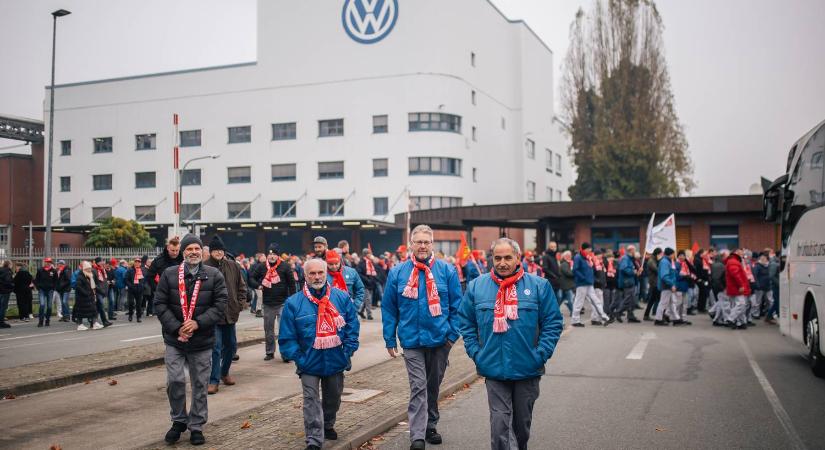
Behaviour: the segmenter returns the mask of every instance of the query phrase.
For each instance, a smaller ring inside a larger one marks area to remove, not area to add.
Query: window
[[[93,175],[93,190],[112,190],[112,174],[105,174],[103,175]]]
[[[63,224],[67,224],[71,222],[71,209],[69,208],[60,208],[60,223]]]
[[[61,176],[60,179],[60,191],[63,192],[70,192],[71,190],[71,177],[67,176]]]
[[[112,217],[112,207],[92,207],[92,222],[98,222]]]
[[[377,115],[373,117],[373,133],[376,134],[388,133],[388,115]]]
[[[477,129],[474,125],[471,129],[471,137],[473,141],[477,141]]]
[[[297,211],[296,205],[296,201],[272,201],[273,211],[272,218],[279,218],[296,217]]]
[[[181,176],[181,184],[184,186],[197,186],[201,185],[201,169],[188,169],[182,171]]]
[[[563,192],[561,190],[557,190],[557,201],[563,201]]]
[[[786,200],[783,206],[782,246],[788,246],[787,242],[797,223],[807,210],[823,204],[823,151],[825,151],[825,125],[813,132],[802,148],[795,147],[792,151],[798,155],[796,164],[792,171],[786,189]]]
[[[319,162],[318,165],[319,175],[319,179],[335,179],[344,178],[344,161],[336,161],[334,162]]]
[[[425,196],[410,196],[411,206],[411,210],[431,209],[453,207],[460,207],[462,204],[462,198],[458,197]]]
[[[460,241],[456,240],[438,240],[434,241],[433,250],[436,253],[440,252],[446,255],[453,255],[457,253],[460,245]]]
[[[461,159],[432,157],[409,157],[409,175],[440,175],[461,176],[461,167],[462,163]]]
[[[410,113],[408,117],[409,123],[409,131],[446,131],[450,132],[461,133],[461,117],[456,115],[441,113],[436,113],[419,112],[415,113]]]
[[[388,177],[388,159],[383,158],[381,159],[373,159],[373,177]]]
[[[292,181],[296,180],[296,164],[292,163],[293,164],[273,164],[271,167],[271,181]]]
[[[247,219],[251,218],[251,202],[231,202],[227,203],[228,209],[228,219]]]
[[[472,180],[474,183],[477,182],[477,168],[472,168]]]
[[[156,172],[136,172],[135,175],[135,188],[152,188],[156,187]]]
[[[319,121],[319,137],[325,137],[344,136],[344,119],[334,119],[332,120],[323,120]]]
[[[5,226],[0,226],[0,249],[6,249],[8,248],[9,240],[9,227]]]
[[[245,166],[241,167],[228,167],[228,183],[230,184],[251,183],[251,166]]]
[[[156,149],[156,134],[152,133],[153,134],[140,134],[135,136],[136,144],[136,150],[149,150]]]
[[[555,166],[556,174],[560,176],[562,175],[562,168],[561,166],[562,162],[562,158],[561,154],[557,153],[555,154],[556,158],[556,164]]]
[[[373,215],[378,216],[384,216],[388,214],[389,208],[388,197],[374,197],[373,202],[374,210]]]
[[[530,159],[535,159],[535,143],[532,139],[527,139],[526,144],[526,150],[527,158]]]
[[[471,103],[474,105],[478,104],[476,103],[477,97],[476,92],[477,91],[473,90],[471,92]]]
[[[470,57],[470,62],[472,67],[475,67],[476,65],[476,54],[473,52],[471,52]]]
[[[113,150],[112,137],[103,137],[99,138],[93,138],[93,153],[111,153]]]
[[[189,130],[185,131],[180,131],[180,147],[192,147],[201,146],[201,130]]]
[[[228,144],[239,143],[246,143],[251,142],[251,126],[242,126],[238,127],[228,127]]]
[[[63,140],[60,142],[61,146],[61,156],[67,156],[71,155],[71,140]]]
[[[553,153],[550,149],[546,149],[546,171],[552,173],[553,171]]]
[[[202,209],[200,204],[180,204],[180,214],[181,220],[185,221],[194,220],[201,220],[201,209]]]
[[[319,216],[344,216],[344,199],[320,199],[319,202]]]
[[[272,140],[292,140],[296,139],[296,125],[295,121],[290,123],[282,123],[272,124]]]
[[[536,185],[534,181],[529,181],[529,179],[526,183],[527,195],[527,200],[530,201],[535,201],[535,195]]]
[[[710,225],[710,245],[720,250],[723,249],[733,250],[739,247],[739,225]]]
[[[153,205],[146,206],[135,206],[135,217],[137,222],[154,222],[156,219],[156,207]]]

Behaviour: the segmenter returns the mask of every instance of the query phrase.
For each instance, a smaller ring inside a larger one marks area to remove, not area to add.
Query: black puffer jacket
[[[157,285],[155,282],[155,276],[163,273],[168,267],[180,265],[183,261],[183,252],[181,248],[176,258],[172,258],[168,253],[168,250],[164,248],[163,252],[155,258],[153,260],[148,270],[144,270],[144,276],[147,283],[153,292],[157,289]]]
[[[38,269],[34,278],[34,284],[37,289],[46,290],[54,290],[57,284],[57,270],[54,266],[50,266],[48,269],[41,267]]]
[[[77,278],[75,293],[75,301],[72,314],[75,319],[95,319],[97,316],[95,291],[91,286],[90,280],[81,272]]]
[[[14,287],[13,277],[12,273],[10,269],[5,267],[0,267],[0,294],[9,294],[13,291]],[[0,318],[1,321],[5,318]]]
[[[283,305],[286,299],[297,292],[297,288],[293,271],[288,261],[281,261],[276,270],[281,281],[268,288],[261,284],[267,272],[267,267],[266,262],[257,264],[252,267],[249,274],[249,284],[254,289],[262,289],[264,305],[273,306],[279,306]]]
[[[215,268],[202,264],[194,277],[187,269],[184,278],[187,294],[187,301],[191,302],[196,279],[201,281],[200,290],[192,319],[198,323],[198,328],[187,342],[178,341],[178,332],[183,323],[183,316],[180,301],[178,286],[178,266],[169,267],[162,273],[154,295],[154,311],[161,323],[164,342],[183,351],[199,351],[213,348],[215,340],[214,326],[223,318],[227,301],[227,290],[224,279],[219,270]]]
[[[60,294],[70,292],[71,288],[71,278],[72,272],[68,266],[64,267],[62,271],[59,271],[57,284],[56,289]]]
[[[561,274],[558,260],[556,258],[556,251],[546,250],[541,259],[541,264],[545,277],[551,284],[555,291],[560,288],[560,282]]]

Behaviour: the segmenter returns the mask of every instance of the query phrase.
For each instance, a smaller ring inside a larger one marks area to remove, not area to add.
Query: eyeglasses
[[[416,246],[424,247],[432,245],[434,243],[431,241],[424,241],[418,240],[420,241],[412,241],[412,244]]]

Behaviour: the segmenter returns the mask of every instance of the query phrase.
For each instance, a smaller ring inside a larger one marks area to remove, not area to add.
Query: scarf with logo
[[[523,277],[525,272],[521,269],[512,275],[503,279],[498,277],[493,270],[490,272],[490,276],[495,283],[499,286],[496,296],[494,310],[493,333],[505,333],[509,328],[507,320],[518,320],[518,313],[517,282]]]
[[[328,349],[343,345],[337,330],[345,326],[346,322],[337,310],[330,300],[331,286],[327,283],[322,299],[315,298],[310,292],[308,284],[304,283],[303,292],[307,299],[318,306],[316,325],[315,338],[312,348],[319,349]]]
[[[343,266],[344,265],[340,266],[338,271],[334,271],[330,270],[328,272],[331,276],[333,280],[332,286],[341,290],[345,292],[348,292],[345,280],[343,274]]]
[[[410,258],[413,265],[411,273],[406,286],[401,295],[414,300],[418,300],[419,284],[419,272],[422,271],[425,273],[427,301],[431,316],[436,317],[442,314],[439,295],[435,281],[431,269],[435,262],[435,257],[432,253],[426,264],[420,262],[415,258]]]
[[[755,280],[750,263],[743,263],[745,273],[749,282],[754,284]]]
[[[281,281],[279,276],[277,272],[277,269],[281,262],[279,257],[274,265],[275,266],[271,266],[268,260],[266,262],[267,272],[261,284],[266,288],[270,288]]]
[[[373,263],[369,257],[364,258],[366,270],[366,275],[375,277],[377,274]]]

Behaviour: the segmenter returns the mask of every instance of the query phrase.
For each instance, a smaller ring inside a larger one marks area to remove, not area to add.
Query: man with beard
[[[321,236],[316,236],[313,241],[313,252],[314,252],[311,256],[315,258],[324,259],[326,255],[327,250],[329,249],[327,239]]]
[[[327,263],[322,259],[309,259],[304,266],[306,281],[301,291],[289,297],[284,305],[279,328],[279,342],[283,357],[295,360],[303,391],[303,413],[307,450],[320,450],[324,440],[337,440],[337,434],[334,427],[344,385],[344,371],[351,369],[351,357],[358,348],[359,324],[352,301],[345,291],[332,288],[327,278]]]
[[[172,428],[166,433],[165,441],[171,444],[178,441],[182,432],[188,428],[190,432],[190,442],[194,445],[201,445],[205,443],[203,428],[208,418],[207,395],[207,385],[211,371],[212,351],[215,341],[215,325],[223,318],[227,300],[227,290],[224,279],[218,269],[202,264],[202,243],[197,236],[188,233],[177,245],[183,249],[183,258],[185,262],[168,268],[161,274],[154,297],[155,310],[162,327],[163,338],[165,345],[165,364],[167,372],[167,395],[171,409]],[[186,402],[186,383],[185,366],[188,370],[192,393],[191,409],[187,413]]]
[[[224,278],[227,291],[227,302],[224,314],[217,323],[215,327],[215,343],[212,353],[212,368],[208,388],[208,394],[216,394],[219,390],[219,381],[228,387],[236,384],[229,372],[237,348],[236,329],[235,325],[246,302],[247,286],[242,276],[240,265],[233,259],[226,257],[225,246],[221,238],[215,235],[209,244],[209,258],[203,263],[218,269]]]
[[[156,281],[166,268],[173,266],[179,266],[182,262],[183,258],[180,253],[181,249],[181,239],[176,236],[169,239],[162,254],[154,258],[145,274],[144,274],[147,285],[150,289],[150,296],[153,296],[157,286]],[[149,302],[147,306],[146,317],[153,316],[153,302]]]
[[[275,332],[276,319],[280,318],[283,305],[287,298],[296,293],[296,284],[293,271],[288,261],[284,261],[279,255],[279,247],[275,242],[269,246],[265,261],[253,267],[249,276],[252,287],[261,289],[262,293],[260,300],[263,304],[263,311],[265,338],[265,362],[274,359],[274,353],[276,349]],[[282,354],[282,360],[287,363],[289,359]]]

